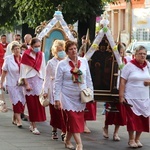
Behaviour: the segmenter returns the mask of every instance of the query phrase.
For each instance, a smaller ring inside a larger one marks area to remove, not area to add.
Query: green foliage
[[[23,22],[21,23],[26,23],[30,25],[31,27],[35,27],[37,25],[41,22],[45,20],[47,20],[51,19],[53,14],[52,15],[52,10],[54,10],[54,6],[52,2],[52,0],[51,1],[49,0],[33,0],[35,1],[31,0],[16,0],[15,8],[18,8],[19,18],[17,18]]]
[[[83,21],[85,21],[91,17],[91,16],[100,15],[102,11],[103,5],[101,1],[99,0],[81,0],[83,1],[79,0],[73,1],[65,0],[67,1],[63,1],[63,11],[62,11],[66,21],[69,23],[72,23],[74,20],[74,22],[78,20]],[[69,5],[67,4],[69,1]]]
[[[1,17],[0,22],[0,31],[1,33],[5,33],[5,30],[10,31],[15,27],[18,26],[18,22],[17,17],[15,12],[17,12],[16,8],[12,7],[15,5],[15,0],[6,0],[8,1],[4,0],[0,0],[1,7],[0,12],[0,19]]]
[[[17,8],[18,6],[19,15],[19,19],[23,21],[23,23],[28,23],[31,27],[35,27],[36,26],[41,22],[45,20],[48,20],[52,18],[55,10],[57,10],[56,8],[59,4],[63,7],[62,12],[67,23],[73,23],[78,20],[80,19],[81,21],[90,18],[91,15],[100,15],[101,10],[104,3],[103,3],[99,0],[94,0],[96,1],[90,0],[78,0],[74,1],[70,0],[34,0],[36,1],[30,0],[16,0],[16,2],[15,7]]]
[[[42,22],[46,20],[47,21],[53,18],[54,11],[58,10],[56,8],[59,4],[63,7],[62,11],[64,18],[65,19],[67,23],[73,23],[77,21],[77,20],[84,21],[85,21],[91,17],[91,16],[100,15],[102,11],[103,6],[108,2],[112,2],[117,0],[0,0],[1,7],[0,12],[0,17],[2,18],[0,21],[0,30],[4,29],[8,31],[18,27],[20,25],[26,23],[31,27],[35,28],[38,25]]]

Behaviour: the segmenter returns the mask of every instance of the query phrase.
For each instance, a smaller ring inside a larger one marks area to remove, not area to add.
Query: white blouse
[[[120,79],[121,71],[122,70],[118,70],[117,85],[117,89],[119,90]],[[125,56],[124,58],[126,59],[127,63],[131,61],[132,60],[131,56]],[[124,62],[123,62],[124,64],[126,63]]]
[[[6,85],[11,86],[16,86],[20,75],[19,70],[19,68],[16,62],[15,61],[13,53],[12,55],[10,55],[6,57],[5,56],[3,67],[2,65],[2,70],[6,71],[8,72],[6,76]]]
[[[69,65],[69,61],[72,61],[68,58],[67,58],[64,60],[60,61],[57,67],[56,72],[54,87],[54,101],[58,100],[61,101],[62,107],[65,110],[79,111],[83,111],[85,108],[85,104],[81,104],[80,95],[81,90],[86,88],[88,87],[93,90],[93,84],[91,78],[91,77],[87,60],[84,58],[78,57],[78,61],[79,59],[81,61],[81,65],[79,69],[82,71],[83,75],[82,74],[83,80],[83,84],[80,84],[80,88],[79,85],[77,83],[73,83],[72,79],[72,75],[70,71],[73,68]]]
[[[150,95],[149,86],[144,86],[144,81],[146,80],[150,80],[150,70],[148,66],[144,67],[143,70],[137,67],[133,64],[130,61],[129,63],[125,65],[125,66],[122,70],[121,77],[127,80],[125,87],[124,97],[128,102],[129,103],[133,105],[133,107],[131,107],[134,113],[139,116],[140,115],[142,115],[146,117],[150,116]]]
[[[50,103],[53,104],[54,104],[53,88],[55,78],[55,74],[56,68],[59,62],[59,60],[54,57],[52,59],[47,62],[46,71],[45,79],[44,80],[43,87],[44,93],[48,93],[49,90],[50,96]]]
[[[20,76],[19,69],[19,67],[15,61],[13,53],[12,55],[10,55],[6,57],[5,56],[4,63],[2,69],[2,70],[7,71],[6,78],[6,85],[9,92],[10,99],[12,103],[12,104],[16,105],[18,102],[19,100],[24,106],[25,102],[25,98],[23,92],[23,87],[19,86],[17,86],[18,80]]]
[[[42,55],[42,62],[39,72],[37,71],[33,68],[27,65],[23,64],[20,65],[20,77],[23,78],[29,78],[33,77],[37,75],[42,79],[44,79],[45,73],[45,65],[46,67],[44,52]],[[35,59],[35,54],[34,56],[31,52],[30,55],[31,56]]]

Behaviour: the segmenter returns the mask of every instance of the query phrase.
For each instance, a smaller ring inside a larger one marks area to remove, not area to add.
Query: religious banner
[[[101,27],[102,27],[101,29],[95,38],[95,39],[91,46],[85,55],[86,59],[89,60],[90,60],[90,59],[95,52],[97,50],[98,50],[100,42],[101,42],[104,36],[104,34],[107,38],[112,49],[118,64],[119,68],[122,69],[122,68],[124,64],[123,64],[119,53],[117,47],[116,43],[115,43],[110,31],[110,29],[108,27],[109,22],[108,19],[108,15],[106,11],[105,11],[103,15],[102,16],[102,20],[100,22]]]

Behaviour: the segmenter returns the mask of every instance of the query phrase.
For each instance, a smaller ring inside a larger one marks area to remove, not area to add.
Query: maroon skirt
[[[19,113],[19,114],[24,112],[24,108],[25,108],[23,104],[19,101],[18,102],[15,106],[13,103],[12,107],[13,105],[13,109],[14,113]]]
[[[105,125],[114,125],[112,124],[117,125],[123,126],[127,124],[126,111],[126,107],[122,104],[118,103],[117,105],[116,103],[116,106],[119,111],[120,112],[107,112],[106,110],[105,121]],[[106,105],[106,108],[108,108],[109,104],[108,106],[108,102]]]
[[[84,130],[84,111],[80,112],[74,112],[70,110],[70,111],[65,110],[66,118],[66,123],[67,131],[71,133],[82,133]]]
[[[28,97],[26,94],[26,100],[29,116],[29,120],[32,122],[41,122],[46,120],[46,116],[45,109],[40,103],[39,100],[39,96],[34,95],[36,96],[29,95]]]
[[[131,131],[144,132],[150,132],[150,119],[149,117],[145,117],[141,115],[139,116],[138,116],[135,114],[134,113],[130,107],[126,107],[127,113],[127,131]]]
[[[49,107],[51,119],[50,120],[50,125],[55,128],[57,128],[61,130],[62,130],[63,133],[67,132],[66,131],[66,127],[65,122],[66,118],[65,117],[65,112],[62,110],[56,109],[55,110],[54,105],[50,104]]]
[[[96,102],[92,102],[94,103],[87,103],[86,106],[86,110],[88,111],[85,111],[84,116],[85,121],[88,120],[96,120],[96,111],[97,113],[96,109],[97,111],[96,107],[97,108]]]

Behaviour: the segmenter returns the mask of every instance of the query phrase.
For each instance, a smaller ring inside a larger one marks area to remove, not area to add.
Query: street
[[[53,150],[65,150],[65,147],[60,137],[60,131],[58,132],[59,136],[59,140],[55,141],[51,139],[51,129],[49,125],[49,111],[47,107],[46,110],[48,120],[47,121],[42,123],[38,123],[37,126],[39,130],[41,133],[41,135],[34,135],[30,132],[28,128],[29,126],[29,122],[27,121],[23,121],[23,128],[21,129],[17,128],[16,126],[12,124],[12,114],[11,105],[8,96],[8,94],[6,94],[6,103],[9,108],[9,111],[5,113],[0,113],[0,150]],[[82,137],[84,149],[85,150],[115,150],[122,149],[120,150],[125,150],[130,149],[128,146],[128,133],[127,135],[126,127],[121,127],[119,131],[119,135],[122,141],[116,142],[112,140],[113,136],[113,130],[114,126],[110,126],[109,131],[109,139],[104,139],[102,133],[102,129],[104,121],[104,115],[101,115],[101,114],[103,107],[103,103],[98,103],[97,116],[97,121],[91,121],[87,122],[88,126],[92,132],[89,134],[82,133]],[[141,137],[141,141],[143,145],[143,146],[142,150],[149,150],[150,148],[150,134],[148,133],[144,133]],[[75,147],[75,144],[73,140],[72,138],[72,142]],[[27,113],[27,110],[24,112]]]

